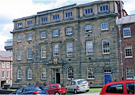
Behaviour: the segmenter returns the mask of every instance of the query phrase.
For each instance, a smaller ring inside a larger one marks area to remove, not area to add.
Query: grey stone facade
[[[26,85],[42,85],[46,82],[47,84],[52,83],[58,82],[58,79],[62,83],[66,85],[69,81],[67,73],[68,73],[68,67],[72,66],[74,79],[82,78],[88,80],[91,86],[97,87],[98,86],[103,86],[105,83],[105,70],[110,70],[109,74],[111,77],[111,81],[119,80],[119,75],[118,54],[117,39],[116,20],[118,16],[117,3],[116,1],[97,1],[89,3],[78,5],[75,4],[47,11],[39,12],[35,15],[14,20],[14,30],[10,33],[13,33],[13,58],[14,62],[13,67],[13,87],[20,87]],[[110,49],[110,54],[102,54],[102,40],[109,39],[110,43],[109,45]],[[59,47],[59,55],[55,57],[58,59],[58,63],[53,65],[53,59],[55,58],[53,55],[53,45],[58,43]],[[86,55],[86,41],[93,41],[93,55]],[[73,56],[67,58],[67,50],[66,43],[73,43]],[[94,78],[88,79],[87,74],[87,70],[88,66],[92,66],[94,69]],[[46,45],[46,58],[41,58],[41,47]],[[46,69],[46,79],[42,80],[41,77],[41,71],[42,67]],[[27,49],[32,47],[32,59],[27,59]],[[101,24],[107,22],[108,22],[108,30],[101,30]],[[32,79],[27,79],[27,71],[30,67],[32,71]],[[86,25],[92,25],[92,32],[86,33],[85,28]],[[108,10],[100,13],[100,6],[105,6],[103,5],[108,5]],[[85,9],[90,9],[88,8],[93,8],[93,13],[85,15]],[[21,60],[17,60],[17,50],[21,48]],[[72,28],[72,35],[66,35],[66,28]],[[59,30],[59,37],[53,37],[53,30]],[[17,70],[21,68],[21,79],[17,79]],[[66,18],[64,14],[68,12],[72,12],[72,17]],[[27,41],[27,35],[32,33],[32,41]],[[53,20],[53,15],[59,14],[59,20]],[[41,32],[46,32],[46,38],[42,39],[41,36]],[[42,23],[41,18],[43,17],[47,17],[47,22]],[[27,26],[27,20],[32,20],[32,26]],[[17,27],[17,23],[23,22],[23,26],[20,28]],[[21,36],[22,40],[21,42],[17,42],[17,36]]]

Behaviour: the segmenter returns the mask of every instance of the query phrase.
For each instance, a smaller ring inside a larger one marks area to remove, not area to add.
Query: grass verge
[[[88,92],[84,91],[81,93],[91,93],[96,92],[100,92],[102,88],[90,88]],[[68,92],[65,94],[73,94],[75,93]]]

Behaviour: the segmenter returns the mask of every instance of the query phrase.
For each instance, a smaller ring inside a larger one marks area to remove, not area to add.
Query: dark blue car
[[[19,94],[35,94],[40,95],[40,94],[44,95],[48,95],[48,92],[41,87],[39,86],[25,86],[27,87],[22,87],[11,93],[10,95]]]

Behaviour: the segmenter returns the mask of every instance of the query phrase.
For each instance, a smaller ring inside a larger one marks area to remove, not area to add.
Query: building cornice
[[[102,14],[90,17],[85,18],[81,18],[73,20],[70,20],[58,22],[50,23],[46,25],[39,25],[29,28],[27,28],[16,30],[11,31],[10,33],[14,33],[24,31],[33,30],[38,28],[47,27],[55,25],[63,24],[68,23],[78,22],[83,21],[92,20],[97,19],[104,18],[112,16],[116,16],[119,14],[117,13],[110,13],[108,14]]]
[[[37,17],[38,16],[44,15],[56,12],[67,10],[74,8],[78,8],[86,6],[90,6],[96,4],[100,4],[109,2],[111,1],[95,1],[93,2],[87,3],[78,5],[76,4],[69,5],[58,8],[50,10],[43,11],[39,12],[37,12],[37,14],[29,16],[16,19],[13,20],[13,22],[24,20]]]

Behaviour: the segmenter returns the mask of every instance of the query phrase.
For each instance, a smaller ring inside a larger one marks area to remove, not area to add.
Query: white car
[[[74,92],[76,94],[79,92],[84,91],[88,92],[89,90],[89,85],[87,81],[88,80],[82,79],[74,79],[76,80],[71,80],[66,86],[67,92]]]

